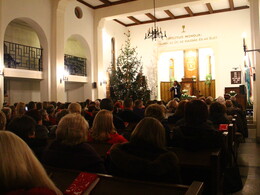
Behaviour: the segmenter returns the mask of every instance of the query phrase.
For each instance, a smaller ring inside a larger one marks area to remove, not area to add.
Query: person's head
[[[55,114],[57,125],[59,122],[65,115],[69,114],[69,113],[68,109],[64,109],[60,111]]]
[[[170,100],[167,105],[168,109],[173,110],[177,108],[178,106],[178,100],[177,102],[174,98],[174,100]]]
[[[81,105],[78,103],[71,103],[68,107],[69,113],[76,113],[80,114],[81,112]]]
[[[134,104],[135,108],[137,108],[141,109],[143,106],[143,101],[141,100],[135,100]]]
[[[41,109],[39,110],[38,110],[40,115],[42,119],[42,121],[49,121],[49,117],[47,111],[45,109]]]
[[[105,110],[100,110],[96,115],[94,119],[91,131],[91,134],[94,140],[100,141],[104,141],[109,139],[111,133],[115,133],[116,131],[113,122],[113,115],[111,111]]]
[[[205,99],[205,103],[208,105],[211,105],[213,101],[213,98],[210,96],[209,96]]]
[[[225,98],[221,96],[220,96],[215,100],[218,102],[222,104],[225,104]]]
[[[219,114],[223,114],[223,116],[226,112],[226,106],[222,104],[221,104],[218,102],[213,102],[210,106],[210,111],[209,109],[210,115]]]
[[[1,109],[3,110],[2,111],[5,115],[7,120],[10,120],[12,116],[12,109],[9,107],[5,107]]]
[[[193,100],[191,101],[186,103],[185,110],[185,119],[188,124],[193,124],[195,125],[200,124],[207,121],[208,117],[208,109],[206,103],[200,100]]]
[[[5,130],[6,126],[6,122],[7,122],[5,113],[1,111],[0,112],[0,130]]]
[[[32,109],[28,111],[27,110],[26,115],[27,115],[33,118],[37,124],[40,124],[42,122],[42,118],[38,110],[36,109]]]
[[[21,116],[19,116],[12,119],[8,125],[7,130],[8,130],[14,133],[20,137],[24,140],[26,140],[35,136],[35,129],[36,123],[34,119],[29,116],[25,115]]]
[[[53,115],[55,113],[55,109],[53,105],[49,105],[51,106],[48,106],[46,110],[49,115]]]
[[[152,104],[148,106],[145,110],[145,117],[152,117],[158,119],[160,121],[164,119],[165,117],[166,110],[165,109],[163,106],[156,104]]]
[[[226,100],[225,104],[227,108],[229,108],[233,107],[233,102],[230,100]]]
[[[84,117],[79,114],[75,113],[71,114],[68,114],[61,119],[58,125],[56,132],[56,137],[62,144],[67,145],[75,145],[80,144],[86,141],[87,139],[87,135],[89,126],[87,121],[84,118]]]
[[[112,99],[108,98],[105,98],[101,100],[100,105],[100,109],[105,109],[111,111],[113,111],[114,107]]]
[[[37,102],[36,105],[36,109],[38,110],[42,110],[43,108],[43,103],[41,102]]]
[[[124,103],[123,102],[124,109],[132,109],[133,107],[133,102],[132,98],[125,98]]]
[[[185,110],[185,106],[188,101],[189,100],[181,100],[179,103],[177,108],[175,112],[175,115],[182,116],[184,116]]]
[[[139,144],[144,145],[149,145],[154,147],[163,148],[165,147],[165,130],[161,123],[156,119],[152,117],[146,117],[140,121],[135,128],[131,135],[130,142]]]
[[[27,104],[28,110],[28,111],[34,109],[36,109],[36,105],[35,102],[31,101]]]
[[[16,108],[16,114],[17,116],[21,116],[25,114],[26,110],[25,111],[26,104],[22,102],[18,102],[20,103],[17,103]]]
[[[179,86],[181,84],[177,83],[179,82],[175,80],[173,84],[175,86]]]
[[[24,189],[29,189],[37,187],[42,187],[47,188],[53,190],[57,194],[62,194],[58,188],[54,184],[50,179],[42,166],[26,143],[20,138],[14,134],[10,132],[6,131],[0,131],[0,157],[1,155],[0,162],[0,194],[8,192],[15,190]]]

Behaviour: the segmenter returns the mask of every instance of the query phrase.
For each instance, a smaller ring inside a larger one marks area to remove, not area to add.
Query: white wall
[[[186,49],[201,48],[212,48],[215,54],[216,70],[216,96],[223,95],[225,87],[235,87],[239,85],[231,85],[230,78],[230,71],[232,71],[234,67],[241,67],[243,70],[243,57],[244,55],[243,50],[242,33],[246,31],[247,37],[247,44],[250,49],[250,42],[251,44],[250,31],[250,13],[249,9],[244,10],[229,12],[215,14],[204,16],[199,16],[190,18],[180,19],[163,22],[158,23],[158,26],[167,31],[168,40],[158,41],[144,40],[144,36],[148,29],[152,24],[134,26],[129,28],[131,32],[132,45],[137,46],[137,50],[142,58],[144,66],[144,72],[151,80],[152,70],[155,69],[158,62],[158,57],[161,53]],[[194,38],[190,37],[184,37],[187,35],[198,35]],[[182,33],[182,25],[185,25],[185,33]],[[161,67],[157,67],[159,72]]]
[[[65,12],[64,35],[64,45],[72,36],[72,39],[79,41],[84,49],[85,54],[81,53],[79,54],[87,58],[87,73],[88,81],[84,86],[84,90],[81,90],[81,94],[82,93],[84,98],[82,99],[86,99],[88,98],[93,99],[93,91],[91,83],[93,82],[93,69],[92,71],[94,64],[94,42],[93,27],[93,23],[94,13],[92,9],[76,1],[71,1],[67,6]],[[80,7],[82,11],[83,15],[84,16],[80,19],[77,18],[74,12],[75,7]],[[64,50],[68,52],[68,49]]]
[[[13,78],[14,79],[7,79],[9,78],[5,79],[5,80],[7,88],[7,92],[10,105],[14,104],[16,102],[22,102],[27,103],[30,101],[41,101],[40,84],[40,80],[21,79],[17,79]]]
[[[81,102],[86,100],[84,96],[84,92],[83,94],[84,89],[84,85],[83,83],[67,82],[65,84],[65,88],[67,96],[67,101],[70,102]]]

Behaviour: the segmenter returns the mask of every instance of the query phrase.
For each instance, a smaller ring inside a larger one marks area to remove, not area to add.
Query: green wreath
[[[211,74],[207,74],[205,79],[205,83],[206,85],[210,85],[212,80],[212,75]]]

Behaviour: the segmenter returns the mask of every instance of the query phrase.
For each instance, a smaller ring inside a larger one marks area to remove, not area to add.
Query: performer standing
[[[179,82],[175,80],[173,84],[173,87],[170,88],[170,91],[173,92],[173,98],[179,98],[180,100],[181,94],[181,87],[179,83],[177,83]]]

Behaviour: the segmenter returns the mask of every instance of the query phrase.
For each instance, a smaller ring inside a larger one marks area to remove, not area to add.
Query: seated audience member
[[[4,112],[0,111],[0,130],[5,130],[6,128],[6,122],[7,124],[6,116]]]
[[[36,124],[35,120],[31,117],[27,115],[23,115],[25,116],[16,117],[10,121],[9,126],[8,124],[7,130],[8,130],[14,133],[24,140],[33,151],[36,156],[40,159],[43,149],[46,147],[47,141],[46,139],[39,139],[35,137],[35,132]]]
[[[88,138],[88,142],[92,142],[96,141],[99,142],[103,142],[112,144],[119,143],[127,142],[127,141],[123,136],[118,134],[113,124],[113,116],[111,111],[105,110],[100,110],[95,117],[92,128],[91,129]]]
[[[221,96],[219,96],[216,100],[216,102],[218,102],[222,104],[225,104],[225,98]]]
[[[178,100],[177,102],[174,98],[174,100],[170,100],[167,105],[166,107],[169,113],[175,113],[176,110],[178,106]]]
[[[49,105],[46,110],[48,114],[49,118],[49,120],[51,123],[51,125],[56,125],[57,123],[55,116],[55,109],[53,105]]]
[[[34,155],[30,149],[24,141],[13,133],[6,131],[1,131],[0,134],[0,171],[0,194],[13,194],[11,195],[20,194],[26,194],[35,195],[39,194],[54,195],[61,195],[62,193],[55,185],[48,176],[41,164]]]
[[[46,126],[43,125],[42,117],[41,116],[38,110],[34,109],[32,109],[28,111],[27,110],[26,115],[27,115],[31,117],[35,120],[36,124],[35,131],[35,138],[42,139],[48,139],[48,134],[49,132]]]
[[[208,110],[207,106],[203,101],[199,100],[193,100],[186,103],[185,110],[185,124],[174,128],[173,133],[173,143],[177,146],[179,146],[189,150],[198,150],[208,148],[214,148],[222,146],[222,135],[219,131],[214,128],[212,124],[208,122]]]
[[[45,109],[42,109],[38,110],[40,115],[42,119],[42,124],[48,128],[46,129],[50,129],[52,126],[51,122],[50,122],[48,114],[46,110]]]
[[[166,118],[165,119],[166,114],[166,110],[163,106],[156,104],[152,104],[148,106],[145,111],[145,117],[152,117],[160,121],[163,126],[165,130],[166,140],[166,145],[169,146],[171,142],[171,137],[172,132],[168,125],[168,122]]]
[[[144,114],[145,110],[143,103],[143,101],[141,100],[135,100],[134,105],[133,112],[142,118],[144,118]]]
[[[236,121],[237,127],[237,131],[241,133],[245,139],[246,136],[247,138],[248,136],[248,132],[247,121],[245,112],[243,112],[240,108],[236,107],[234,107],[232,100],[226,100],[227,114],[230,116],[235,116],[236,114]]]
[[[222,104],[218,103],[220,102],[215,102],[210,105],[209,116],[209,120],[212,121],[213,124],[216,129],[218,129],[220,124],[229,124],[230,122],[230,121],[227,116],[226,111],[226,106]]]
[[[43,108],[43,103],[41,102],[37,102],[36,105],[36,109],[38,110],[42,110]]]
[[[212,98],[214,97],[208,96],[205,100],[206,105],[207,103],[208,111],[209,109],[211,104],[212,104],[214,99]]]
[[[104,163],[100,156],[96,152],[86,141],[87,141],[88,124],[84,117],[79,114],[73,113],[75,114],[68,114],[62,118],[58,125],[56,133],[56,140],[50,144],[44,153],[42,159],[43,163],[49,166],[57,167],[61,168],[78,170],[82,171],[98,173],[105,173]]]
[[[15,113],[16,115],[14,116],[21,116],[25,114],[26,110],[26,104],[22,102],[21,102],[17,103],[17,104],[15,108],[16,112]]]
[[[151,117],[146,117],[140,121],[132,133],[130,141],[131,142],[120,144],[115,145],[112,149],[109,156],[110,162],[110,170],[113,175],[135,179],[141,180],[154,181],[176,183],[180,183],[180,176],[178,164],[178,159],[175,153],[168,151],[165,146],[165,131],[163,127],[160,122],[156,119]]]
[[[173,115],[168,117],[168,122],[172,124],[181,125],[183,123],[184,119],[184,115],[185,111],[184,113],[186,103],[188,102],[187,100],[184,100],[180,101],[174,114]]]
[[[69,113],[76,113],[81,114],[81,109],[82,111],[81,105],[78,103],[71,103],[68,107]]]
[[[69,113],[68,109],[63,109],[59,111],[55,114],[55,119],[57,124],[59,124],[59,122],[65,115],[69,114]],[[56,138],[56,130],[58,125],[52,125],[51,129],[50,130],[49,136],[51,139]]]
[[[3,109],[2,107],[2,112],[5,114],[6,118],[6,127],[8,125],[12,118],[12,109],[9,107],[4,107]]]
[[[103,109],[108,110],[112,112],[113,112],[114,109],[113,101],[109,98],[105,98],[101,100],[100,105],[100,109],[103,110]],[[113,123],[115,127],[117,130],[121,131],[125,129],[125,126],[123,120],[115,114],[113,113]]]
[[[126,98],[124,101],[123,107],[124,105],[124,109],[120,114],[119,112],[119,116],[124,122],[133,123],[138,123],[141,119],[141,117],[134,113],[133,110],[133,100],[130,98]]]
[[[34,109],[36,109],[36,103],[32,101],[30,101],[27,105],[28,111]]]

